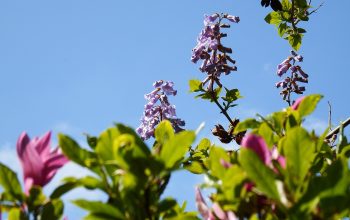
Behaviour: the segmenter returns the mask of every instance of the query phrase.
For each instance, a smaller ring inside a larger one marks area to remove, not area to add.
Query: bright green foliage
[[[201,173],[205,173],[210,181],[202,185],[216,190],[211,196],[213,202],[219,203],[223,211],[233,211],[237,217],[244,219],[339,219],[349,215],[350,193],[349,143],[342,134],[336,148],[331,148],[325,141],[326,132],[318,137],[313,133],[302,128],[302,122],[305,117],[313,112],[322,96],[318,95],[311,95],[306,97],[296,110],[289,108],[280,112],[276,112],[264,117],[259,115],[259,119],[248,119],[239,123],[234,132],[238,132],[247,129],[264,139],[271,154],[271,164],[265,164],[258,153],[251,149],[241,148],[236,152],[226,151],[221,148],[208,144],[207,158],[199,156],[199,152],[195,149],[188,160],[201,162],[204,168]],[[281,157],[285,158],[286,164],[277,159]]]
[[[4,193],[6,193],[8,199],[12,201],[16,201],[17,200],[22,201],[23,199],[23,194],[21,186],[17,177],[17,174],[9,168],[3,164],[1,162],[0,165],[0,184],[3,188],[4,189]]]
[[[279,36],[287,40],[292,48],[298,51],[302,43],[303,34],[306,33],[306,30],[296,26],[302,21],[309,21],[309,14],[308,10],[312,7],[304,0],[294,0],[294,5],[292,4],[292,0],[282,0],[282,11],[274,11],[270,13],[265,17],[265,21],[269,24],[276,25]]]
[[[107,194],[109,200],[105,201],[91,201],[80,199],[74,201],[73,203],[80,207],[89,211],[89,213],[84,219],[158,219],[164,216],[174,217],[179,216],[196,216],[183,210],[177,210],[177,204],[175,200],[169,199],[161,200],[160,198],[170,178],[171,172],[180,168],[186,154],[195,138],[194,132],[190,131],[185,131],[175,134],[169,121],[162,121],[155,130],[155,136],[156,142],[152,150],[148,148],[135,132],[130,128],[120,124],[106,130],[100,136],[95,138],[92,145],[91,150],[81,148],[75,141],[64,135],[60,135],[60,145],[64,154],[70,159],[80,165],[94,172],[98,176],[87,176],[83,178],[68,177],[63,180],[64,183],[60,186],[52,193],[51,198],[56,198],[64,194],[77,187],[83,187],[90,190],[99,190]]]

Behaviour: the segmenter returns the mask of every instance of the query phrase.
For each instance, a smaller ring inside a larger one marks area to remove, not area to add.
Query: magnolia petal
[[[196,205],[199,212],[204,219],[209,219],[210,215],[210,211],[203,197],[199,188],[200,187],[196,187],[195,190],[195,195]]]
[[[248,134],[243,138],[241,146],[244,147],[248,148],[254,151],[261,159],[264,163],[264,164],[269,165],[271,164],[271,154],[268,147],[263,138],[253,134]]]
[[[226,220],[227,218],[226,214],[222,209],[218,203],[214,203],[212,207],[213,210],[216,216],[221,220]]]
[[[299,98],[295,101],[291,107],[293,110],[297,110],[300,104],[304,99],[306,97],[301,97]]]
[[[41,158],[43,158],[43,159],[49,155],[50,151],[50,147],[51,131],[50,131],[46,133],[41,137],[38,140],[35,144],[35,147],[37,151]]]
[[[26,133],[22,133],[17,143],[17,150],[19,159],[20,159],[24,174],[24,180],[26,181],[27,178],[32,178],[33,180],[33,184],[37,185],[41,185],[40,184],[42,180],[42,171],[44,167],[43,161],[42,160],[37,152],[35,148],[29,140],[29,138]]]

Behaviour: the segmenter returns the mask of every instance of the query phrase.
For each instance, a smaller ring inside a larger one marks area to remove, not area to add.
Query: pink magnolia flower
[[[266,143],[263,138],[253,134],[249,134],[244,137],[240,146],[248,148],[252,150],[258,155],[265,165],[272,167],[272,160],[277,160],[284,169],[286,163],[285,160],[284,156],[279,155],[277,149],[274,147],[271,151],[268,147]]]
[[[231,211],[226,212],[223,210],[222,209],[218,203],[214,203],[211,210],[210,208],[209,208],[204,200],[204,199],[200,191],[199,187],[197,187],[195,188],[195,192],[196,202],[197,208],[204,220],[213,220],[217,219],[222,220],[236,220],[238,219],[235,214]]]
[[[68,160],[64,155],[59,152],[57,148],[50,152],[50,142],[51,132],[48,132],[41,137],[36,137],[31,140],[27,134],[24,131],[20,136],[17,142],[17,153],[21,163],[23,169],[24,177],[24,188],[27,195],[32,185],[42,186],[42,187],[49,183],[56,173],[58,169],[62,167]]]
[[[293,110],[297,110],[299,106],[304,99],[306,97],[301,97],[299,98],[295,101],[291,107]]]

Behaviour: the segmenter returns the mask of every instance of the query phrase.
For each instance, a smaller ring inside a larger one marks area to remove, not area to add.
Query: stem
[[[296,24],[295,23],[294,18],[295,14],[294,16],[295,6],[295,0],[292,0],[291,16],[291,23],[294,31],[297,30]]]
[[[102,178],[106,188],[107,192],[109,196],[109,197],[113,198],[113,191],[110,187],[109,185],[107,176],[106,171],[104,168],[104,167],[101,163],[100,166],[100,170],[102,174]]]
[[[348,118],[342,123],[333,130],[326,135],[325,139],[328,139],[333,138],[331,137],[339,132],[341,127],[345,128],[346,127],[349,125],[350,125],[350,117]]]
[[[211,85],[211,89],[212,99],[219,108],[220,109],[222,114],[224,114],[224,115],[228,120],[233,127],[235,127],[235,124],[231,118],[228,114],[227,112],[218,101],[216,97],[215,92],[213,86],[214,86],[214,82],[212,82]],[[211,79],[212,81],[214,80],[212,79]]]

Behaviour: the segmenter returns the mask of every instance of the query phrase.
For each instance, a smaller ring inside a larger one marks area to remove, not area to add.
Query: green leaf
[[[98,141],[97,137],[92,136],[88,135],[86,135],[87,142],[89,146],[91,149],[95,149]]]
[[[283,37],[289,27],[288,26],[286,23],[281,23],[278,28],[278,33],[280,37]]]
[[[292,5],[290,1],[288,0],[282,0],[282,5],[283,11],[290,11],[292,7]]]
[[[50,196],[51,199],[55,199],[60,197],[66,193],[79,186],[80,185],[75,182],[68,182],[64,183],[56,188],[54,190]]]
[[[300,104],[297,110],[298,111],[300,116],[303,117],[304,117],[310,114],[316,109],[317,105],[323,96],[318,94],[313,94],[315,95],[309,95],[304,98]]]
[[[160,154],[160,158],[164,161],[166,168],[170,168],[171,169],[175,168],[174,166],[182,159],[183,159],[185,155],[188,151],[190,146],[193,142],[195,138],[195,133],[191,131],[183,131],[179,133],[170,138],[162,147]]]
[[[184,168],[192,173],[197,174],[201,174],[205,172],[205,170],[202,164],[203,163],[201,163],[197,161],[194,161],[184,165]]]
[[[24,212],[20,211],[22,210],[18,208],[13,208],[9,211],[8,216],[8,220],[29,220],[26,216]],[[1,216],[1,212],[0,214]]]
[[[174,136],[174,130],[171,123],[167,120],[164,120],[159,123],[160,124],[156,127],[155,132],[155,137],[156,141],[160,144],[164,144],[166,142],[171,138]]]
[[[64,207],[64,205],[62,201],[60,200],[50,200],[52,201],[48,201],[42,208],[41,219],[60,219],[63,213]]]
[[[250,129],[254,129],[259,127],[261,123],[262,122],[256,121],[258,120],[251,118],[249,118],[245,120],[241,122],[240,121],[236,127],[235,126],[234,133],[237,134],[240,132]]]
[[[295,0],[295,5],[298,7],[303,8],[305,8],[309,5],[308,4],[306,0]]]
[[[226,88],[225,87],[226,93],[225,97],[223,97],[221,98],[229,103],[231,103],[242,97],[240,94],[239,90],[238,89],[234,89],[230,90]]]
[[[203,91],[202,84],[202,82],[201,81],[196,79],[193,79],[189,81],[190,92],[196,92]]]
[[[206,151],[210,148],[211,144],[210,140],[206,138],[203,138],[197,146],[196,149],[198,151]]]
[[[29,211],[33,211],[45,203],[46,197],[43,193],[42,190],[43,189],[39,186],[34,186],[30,189],[29,194],[30,195],[26,198],[26,202],[28,206]]]
[[[265,21],[270,24],[278,25],[279,24],[282,22],[282,18],[279,12],[273,12],[269,13],[265,18]]]
[[[17,177],[17,174],[5,165],[1,163],[0,164],[0,184],[3,188],[5,192],[6,192],[14,198],[20,201],[23,201],[23,194],[21,186]]]
[[[256,185],[259,190],[271,199],[280,200],[280,197],[277,189],[276,182],[276,174],[262,162],[258,155],[253,151],[249,149],[245,148],[241,148],[239,155],[239,161],[241,165],[246,172],[248,176]]]
[[[158,205],[158,212],[160,213],[165,212],[171,209],[177,205],[176,199],[175,201],[173,198],[166,198],[162,200],[161,200]]]
[[[213,93],[209,91],[206,91],[206,92],[199,95],[196,97],[201,97],[203,99],[210,100],[210,102],[213,102],[215,99],[218,100],[221,92],[221,89],[223,88],[219,87],[217,88],[215,88],[214,91],[214,95],[213,97]]]
[[[303,35],[301,34],[293,34],[288,36],[288,40],[290,45],[294,50],[298,51],[302,43],[302,39]]]
[[[73,203],[81,208],[89,211],[90,213],[91,214],[96,215],[94,214],[106,216],[107,217],[121,219],[125,219],[125,218],[122,212],[114,206],[100,202],[101,201],[90,201],[79,199],[80,200],[76,200],[72,201]]]
[[[316,143],[312,141],[310,136],[307,131],[300,127],[295,127],[297,128],[293,128],[287,132],[285,138],[281,142],[283,151],[286,158],[286,162],[288,178],[290,183],[294,184],[294,187],[298,187],[301,183],[311,167],[316,155],[315,153]]]
[[[219,147],[213,146],[210,150],[209,158],[207,162],[208,162],[208,166],[211,171],[211,175],[221,179],[222,178],[225,176],[226,168],[221,164],[221,160],[224,160],[228,162],[230,161],[230,159],[227,153],[223,148]]]
[[[91,163],[97,160],[96,156],[94,153],[80,147],[77,142],[68,136],[61,134],[58,135],[59,145],[63,152],[65,156],[66,156],[72,161],[84,167],[91,168]]]

